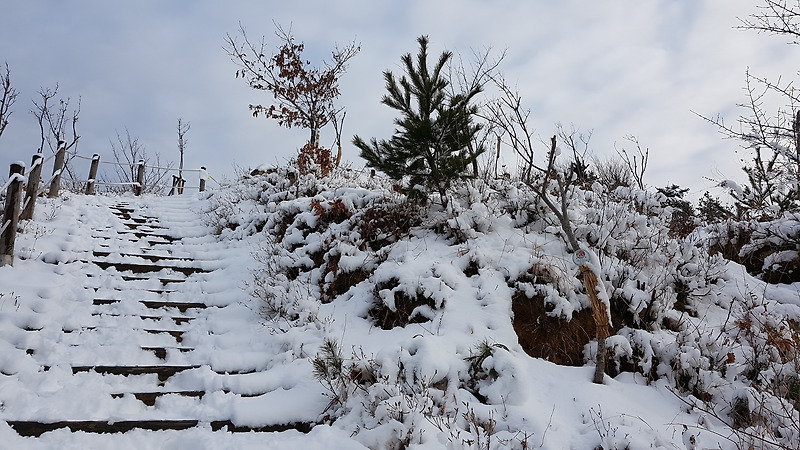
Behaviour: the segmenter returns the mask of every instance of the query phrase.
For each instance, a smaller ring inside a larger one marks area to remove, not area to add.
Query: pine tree
[[[721,222],[734,216],[727,206],[723,205],[718,197],[712,197],[709,192],[705,192],[703,196],[699,200],[697,209],[700,216],[703,221],[708,224]]]
[[[684,199],[685,194],[689,192],[689,188],[682,188],[677,185],[673,184],[663,188],[657,188],[657,192],[664,195],[665,199],[661,202],[663,206],[668,206],[672,208],[672,214],[670,224],[670,236],[683,238],[693,231],[696,226],[694,219],[695,214],[694,208],[690,202]]]
[[[367,165],[383,172],[393,179],[399,180],[409,176],[409,195],[424,195],[417,187],[431,189],[439,193],[444,203],[452,181],[465,175],[468,168],[484,149],[474,146],[475,138],[481,127],[472,120],[478,111],[472,100],[483,90],[481,85],[473,86],[465,92],[455,93],[443,72],[453,53],[444,51],[431,69],[428,64],[428,36],[422,36],[417,40],[420,48],[415,62],[411,54],[405,54],[401,59],[406,74],[398,79],[389,71],[384,71],[387,93],[382,99],[382,103],[400,112],[402,117],[395,119],[396,131],[388,141],[372,139],[368,143],[356,135],[352,141],[361,151],[361,157],[367,161]]]

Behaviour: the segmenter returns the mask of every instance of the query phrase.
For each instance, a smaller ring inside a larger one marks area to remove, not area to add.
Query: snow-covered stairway
[[[223,258],[217,259],[206,228],[197,224],[197,215],[187,212],[192,203],[179,197],[148,201],[129,198],[109,204],[104,210],[109,218],[91,231],[92,249],[73,257],[72,264],[83,264],[84,285],[77,298],[71,299],[59,330],[49,324],[26,326],[22,336],[12,338],[19,350],[24,350],[27,359],[18,373],[4,374],[5,393],[13,383],[14,396],[0,395],[0,415],[21,436],[39,436],[50,431],[71,432],[117,433],[133,430],[182,430],[198,428],[214,432],[308,430],[312,425],[303,419],[290,423],[272,423],[269,415],[250,411],[268,404],[281,405],[266,398],[280,390],[265,372],[265,356],[247,357],[249,349],[233,336],[242,307],[236,299],[242,292],[218,281],[226,269]],[[71,257],[49,257],[57,264]]]

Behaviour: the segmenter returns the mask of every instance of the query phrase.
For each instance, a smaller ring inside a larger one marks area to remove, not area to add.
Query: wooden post
[[[168,196],[171,196],[175,194],[175,192],[178,182],[179,177],[176,175],[172,175],[172,185],[171,189],[168,194]]]
[[[86,189],[85,194],[88,195],[95,195],[95,181],[97,173],[100,160],[100,155],[94,154],[92,158]]]
[[[205,166],[201,166],[200,174],[199,187],[199,192],[204,192],[206,187],[207,171]]]
[[[36,199],[38,191],[38,186],[40,181],[43,162],[43,156],[38,153],[33,155],[31,166],[28,177],[28,181],[22,211],[19,218],[22,220],[29,220],[33,218]]]
[[[185,184],[185,179],[181,177],[179,177],[178,184],[178,195],[182,195],[184,190]]]
[[[134,193],[138,196],[144,192],[145,185],[144,187],[144,172],[145,174],[144,160],[139,160],[137,164],[137,181],[136,179],[137,184],[134,189]]]
[[[0,234],[0,266],[9,265],[13,265],[14,253],[14,247],[20,210],[20,198],[25,168],[23,163],[13,163],[10,167],[9,184],[7,192],[6,200]]]
[[[610,335],[609,330],[609,317],[607,308],[605,303],[598,298],[598,288],[603,289],[599,282],[595,273],[588,265],[590,261],[590,256],[589,252],[583,249],[578,249],[573,255],[573,261],[579,266],[592,308],[593,317],[596,328],[596,339],[598,345],[596,359],[596,367],[593,382],[597,384],[603,384],[606,361],[606,338]]]
[[[60,186],[60,182],[64,164],[66,149],[65,142],[59,141],[53,169],[53,174],[50,183],[48,194],[48,198],[54,198],[58,196]]]
[[[593,271],[585,265],[581,265],[580,269],[583,276],[583,280],[592,306],[593,317],[596,328],[596,338],[598,345],[596,363],[596,367],[593,382],[599,384],[603,383],[604,374],[606,362],[606,339],[609,335],[608,323],[609,325],[608,312],[605,303],[599,300],[597,296],[598,282],[597,278]]]

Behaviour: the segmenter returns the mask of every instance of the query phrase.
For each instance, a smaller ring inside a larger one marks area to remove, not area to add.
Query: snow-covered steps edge
[[[315,424],[307,422],[258,426],[246,426],[236,425],[231,420],[203,422],[198,420],[144,420],[142,421],[121,421],[117,422],[97,421],[63,421],[48,423],[25,421],[6,421],[20,436],[31,437],[38,437],[47,432],[64,428],[68,428],[73,432],[102,433],[124,433],[136,429],[155,431],[182,430],[193,428],[206,424],[210,426],[213,431],[227,430],[229,432],[280,432],[293,430],[308,434]]]

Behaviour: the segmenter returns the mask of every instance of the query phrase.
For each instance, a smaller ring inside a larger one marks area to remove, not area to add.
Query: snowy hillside
[[[684,238],[670,232],[671,210],[659,195],[629,188],[610,191],[597,183],[579,188],[568,201],[578,241],[598,254],[602,287],[612,306],[609,363],[603,384],[592,384],[596,345],[589,299],[556,222],[522,186],[506,180],[464,182],[444,208],[434,201],[425,206],[408,203],[387,181],[341,168],[322,181],[281,168],[240,180],[211,192],[175,197],[94,197],[75,195],[40,201],[34,221],[23,223],[14,266],[0,267],[0,440],[10,448],[75,448],[532,449],[748,448],[750,442],[770,448],[800,448],[800,354],[800,295],[795,284],[768,285],[748,275],[743,267],[707,252],[700,229]],[[34,437],[20,436],[13,423],[80,421],[133,423],[162,420],[189,426],[156,432],[139,426],[123,433],[100,434],[61,427]],[[174,374],[118,374],[100,367],[174,367]],[[135,268],[157,259],[164,269],[138,276]],[[135,216],[147,230],[143,235],[131,234]],[[146,403],[134,394],[155,389],[154,400]],[[174,331],[172,336],[147,332],[155,328]]]

